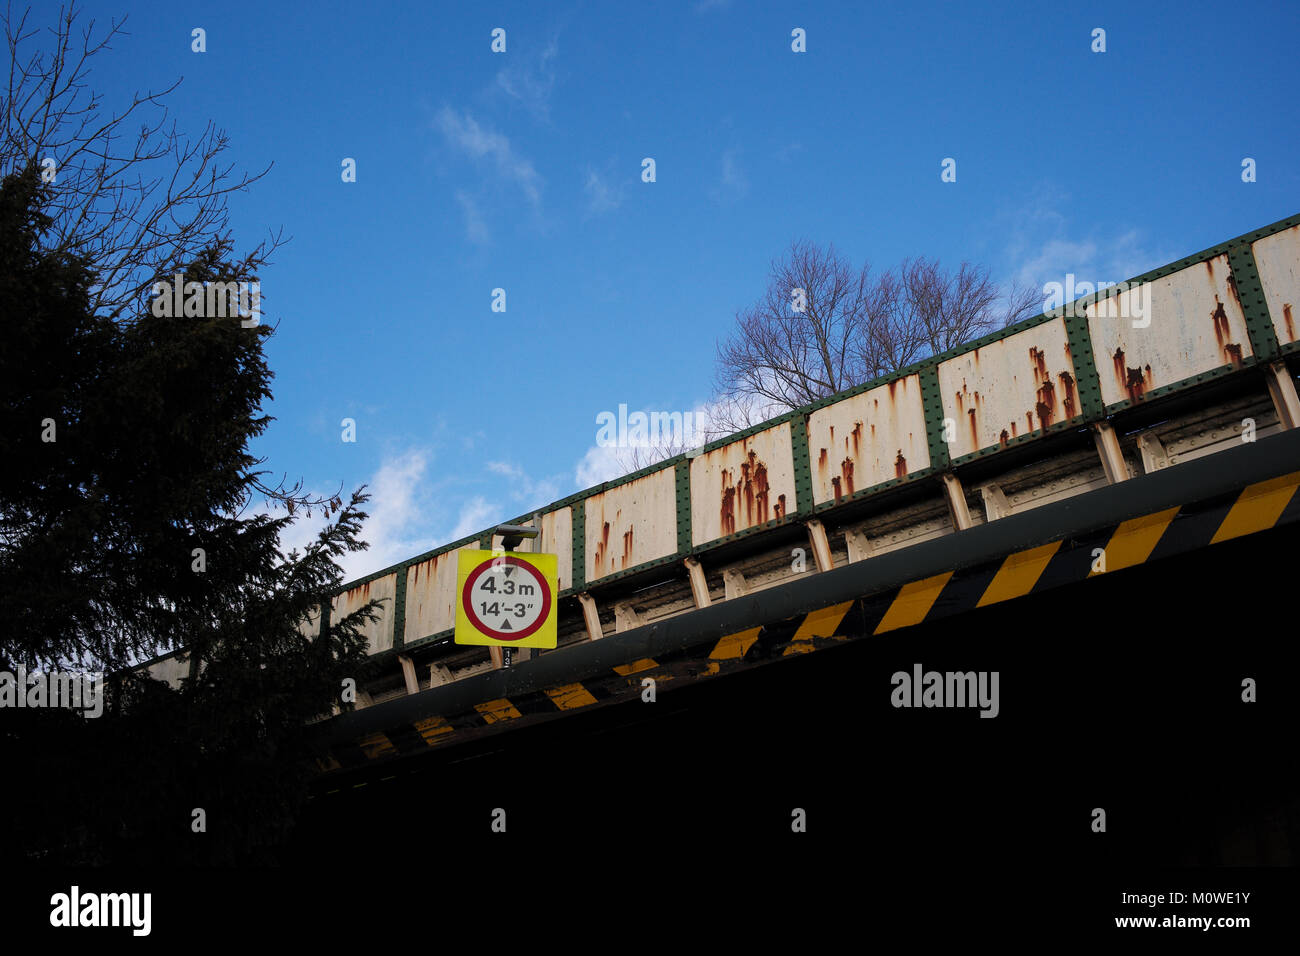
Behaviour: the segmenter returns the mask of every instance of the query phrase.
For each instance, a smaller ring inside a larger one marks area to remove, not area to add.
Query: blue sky
[[[1299,4],[1177,4],[1134,10],[1129,3],[981,5],[745,2],[481,4],[92,2],[83,9],[102,24],[126,13],[128,34],[95,61],[91,81],[110,108],[131,94],[184,81],[167,101],[181,129],[198,135],[209,120],[229,134],[228,162],[269,175],[230,202],[236,241],[245,250],[279,227],[291,238],[262,275],[264,321],[279,324],[267,350],[275,378],[274,422],[254,451],[316,491],[371,485],[370,550],[347,563],[354,578],[580,489],[618,471],[609,451],[596,448],[596,415],[609,409],[694,410],[709,402],[717,342],[764,289],[770,261],[799,237],[834,246],[854,262],[887,267],[915,254],[987,266],[997,281],[1120,280],[1300,211],[1297,120]],[[940,182],[943,158],[957,160],[957,182]],[[1242,158],[1257,161],[1257,182],[1241,182]],[[642,158],[655,158],[657,182],[641,182]],[[506,53],[491,52],[491,30],[506,29]],[[793,28],[806,30],[807,53],[791,52]],[[506,289],[506,313],[491,312],[492,289]],[[342,442],[342,418],[357,421],[356,443]],[[193,28],[206,30],[206,53],[191,51]],[[357,182],[342,182],[343,159],[356,159]],[[1096,27],[1106,29],[1106,53],[1090,51]]]

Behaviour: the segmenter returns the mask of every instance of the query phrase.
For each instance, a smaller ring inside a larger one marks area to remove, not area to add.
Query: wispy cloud
[[[749,190],[749,181],[739,161],[740,148],[732,147],[723,152],[720,162],[720,175],[717,183],[710,193],[713,199],[720,202],[733,201],[745,196]]]
[[[1138,228],[1129,229],[1107,236],[1092,235],[1075,238],[1048,238],[1041,240],[1031,252],[1021,246],[1022,254],[1013,277],[1020,283],[1039,288],[1047,282],[1062,282],[1068,273],[1074,274],[1079,280],[1121,282],[1167,261],[1144,246]]]
[[[999,214],[997,233],[1005,238],[1006,273],[1011,281],[1039,290],[1048,282],[1064,282],[1068,273],[1088,283],[1124,281],[1173,259],[1180,253],[1150,246],[1140,225],[1129,224],[1115,229],[1106,229],[1087,222],[1075,223],[1063,210],[1070,208],[1069,195],[1048,184],[1041,184],[1033,188],[1025,201]]]
[[[472,159],[488,161],[500,177],[517,185],[534,206],[540,206],[543,181],[530,160],[519,155],[505,135],[487,128],[468,113],[462,115],[445,106],[436,117],[436,126],[450,144]]]
[[[465,221],[466,237],[470,242],[484,246],[490,242],[490,236],[488,228],[476,201],[462,190],[457,190],[455,197],[462,209]]]
[[[786,163],[790,162],[792,158],[803,151],[804,147],[802,143],[796,141],[792,141],[781,146],[775,153],[775,157],[779,162]]]
[[[587,212],[592,215],[600,215],[617,209],[621,204],[623,197],[623,191],[622,186],[616,189],[593,168],[587,167],[584,189],[587,199]]]
[[[503,518],[503,510],[498,504],[492,503],[482,496],[474,496],[462,506],[456,523],[449,536],[449,540],[456,540],[471,534],[482,531]]]
[[[514,52],[513,46],[508,65],[499,70],[494,80],[494,89],[522,106],[536,119],[548,123],[550,116],[550,100],[556,77],[553,63],[558,51],[557,39],[553,37],[544,48],[531,54]]]
[[[559,480],[553,477],[534,480],[523,468],[512,463],[500,461],[489,461],[486,467],[491,472],[511,479],[510,494],[511,500],[520,505],[520,510],[526,510],[548,504],[561,496]]]

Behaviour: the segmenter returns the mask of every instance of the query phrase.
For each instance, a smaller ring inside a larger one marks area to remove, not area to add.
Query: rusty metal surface
[[[782,518],[796,507],[791,429],[787,421],[779,425],[729,443],[691,460],[690,474],[693,544],[698,545]]]
[[[1225,254],[1122,293],[1114,306],[1103,300],[1086,306],[1088,327],[1095,354],[1103,401],[1108,406],[1125,401],[1139,401],[1149,392],[1226,365],[1240,366],[1243,358],[1252,355],[1245,319]],[[1136,295],[1144,297],[1149,316],[1136,320],[1129,304]],[[1134,328],[1134,321],[1150,323],[1145,327]]]
[[[808,442],[814,504],[836,501],[862,490],[929,467],[930,462],[919,375],[913,374],[814,411],[807,420]]]
[[[1074,368],[1063,317],[1028,329],[939,363],[938,374],[944,416],[956,426],[948,448],[953,459],[1028,434],[1081,415]]]
[[[516,550],[529,553],[549,553],[557,555],[558,566],[557,583],[560,590],[570,588],[572,581],[572,509],[568,506],[541,515],[541,533],[537,539],[524,539]],[[500,548],[502,544],[502,535],[493,535],[492,548]],[[529,519],[523,523],[532,525],[533,521]]]
[[[478,545],[474,543],[455,550],[441,553],[407,568],[407,581],[404,632],[404,642],[410,643],[454,627],[457,580],[457,564],[459,551],[477,549]]]
[[[391,649],[393,645],[394,600],[396,588],[396,572],[353,587],[336,596],[332,601],[330,621],[332,625],[345,616],[373,599],[379,600],[387,599],[379,609],[380,619],[364,624],[363,631],[368,641],[369,651],[372,654]]]
[[[318,610],[309,614],[305,620],[301,622],[298,629],[299,633],[310,640],[313,640],[319,636],[320,628],[320,614]]]
[[[1279,343],[1284,345],[1300,341],[1300,237],[1300,226],[1296,226],[1253,243],[1252,247],[1268,307]]]
[[[182,661],[175,655],[170,655],[154,662],[147,667],[146,671],[151,678],[165,682],[174,689],[179,689],[182,680],[189,675],[190,664],[188,659]]]
[[[585,551],[586,581],[590,582],[637,565],[673,554],[677,551],[676,490],[675,469],[668,467],[587,498],[585,502]]]

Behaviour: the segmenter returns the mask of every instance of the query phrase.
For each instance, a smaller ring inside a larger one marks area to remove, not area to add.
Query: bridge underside
[[[1259,530],[1229,535],[1245,501],[1242,488],[1263,487],[1300,462],[1300,433],[1293,432],[959,534],[835,571],[720,606],[339,718],[331,724],[339,740],[370,739],[369,753],[325,776],[295,839],[295,859],[313,864],[336,860],[339,846],[363,847],[368,862],[495,855],[492,810],[504,808],[514,856],[522,844],[550,859],[595,861],[645,853],[689,859],[700,851],[797,851],[791,814],[806,811],[808,839],[873,869],[932,865],[978,877],[990,865],[1083,867],[1300,864],[1300,781],[1295,762],[1297,631],[1288,602],[1298,583],[1300,495],[1274,493],[1277,514]],[[981,719],[978,708],[895,708],[892,675],[922,670],[999,673],[998,716]],[[630,694],[529,722],[526,701],[553,685],[563,656],[576,687],[595,687],[616,665],[651,658],[655,666],[629,672]],[[455,696],[517,703],[518,720],[456,726],[440,744],[404,742],[399,727],[432,727],[462,706]],[[654,704],[641,700],[638,677],[714,666],[730,668],[707,680],[660,679]],[[1125,569],[1113,564],[1143,537],[1153,538],[1145,556]],[[1089,574],[1096,546],[1107,550],[1113,566],[1103,574]],[[1044,559],[1032,581],[1013,554]],[[1106,812],[1106,833],[1091,829],[1096,807]],[[1256,681],[1257,702],[1242,702],[1246,679]],[[1057,521],[1089,530],[1056,535]],[[1168,516],[1157,535],[1149,515]],[[944,565],[958,573],[939,583]]]

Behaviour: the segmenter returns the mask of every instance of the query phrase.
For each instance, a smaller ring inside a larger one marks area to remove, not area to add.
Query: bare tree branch
[[[109,49],[126,20],[114,21],[101,39],[93,39],[94,21],[78,32],[73,25],[80,12],[74,4],[59,9],[57,25],[50,29],[50,49],[28,49],[39,30],[27,26],[29,12],[16,16],[10,3],[5,12],[5,39],[11,59],[8,81],[0,101],[0,176],[22,171],[31,164],[40,164],[56,192],[48,213],[55,219],[42,242],[47,250],[79,254],[92,262],[101,279],[91,296],[94,312],[116,319],[142,307],[151,284],[228,234],[228,194],[243,190],[266,174],[232,176],[233,165],[221,165],[222,155],[229,147],[228,136],[210,123],[196,141],[181,137],[161,101],[179,82],[159,92],[136,93],[127,108],[106,114],[101,96],[87,89],[90,57]],[[247,257],[253,268],[266,263],[283,239],[275,233]]]
[[[735,331],[719,346],[715,386],[716,394],[735,408],[763,408],[761,420],[897,370],[1038,312],[1033,290],[1013,286],[1002,307],[1002,294],[985,269],[962,263],[956,274],[925,258],[907,259],[897,268],[874,275],[867,264],[855,270],[830,247],[824,249],[805,241],[796,241],[782,259],[773,262],[766,291],[756,304],[738,313]]]

